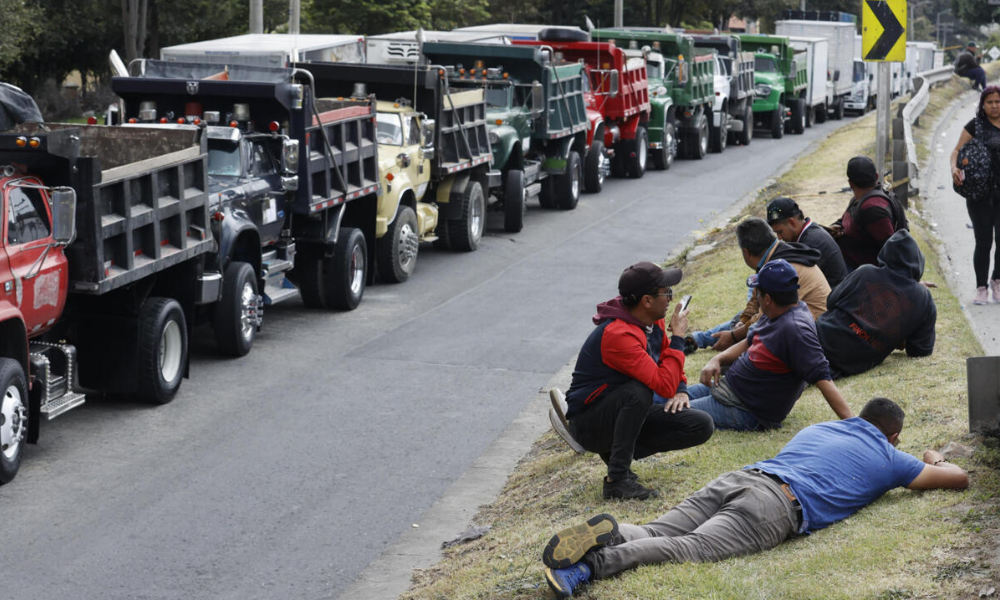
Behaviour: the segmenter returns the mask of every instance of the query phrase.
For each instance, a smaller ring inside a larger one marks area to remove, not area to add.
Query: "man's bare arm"
[[[939,452],[932,450],[926,450],[922,459],[926,463],[920,474],[906,487],[913,490],[930,489],[964,489],[968,487],[969,481],[968,474],[960,467],[948,462]]]
[[[830,380],[820,380],[814,384],[820,391],[831,408],[840,419],[846,419],[854,416],[848,404],[841,394],[835,384]]]

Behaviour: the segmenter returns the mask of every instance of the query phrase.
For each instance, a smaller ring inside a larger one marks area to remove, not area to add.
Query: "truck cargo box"
[[[174,62],[207,63],[222,65],[240,65],[274,67],[285,67],[294,62],[312,61],[361,63],[365,60],[364,38],[358,35],[274,34],[248,34],[238,36],[179,45],[162,48],[160,56],[161,60]]]
[[[775,22],[776,35],[812,38],[822,37],[829,40],[828,61],[828,67],[833,85],[834,96],[843,96],[851,93],[854,55],[854,43],[856,28],[853,23],[837,21],[788,20]]]

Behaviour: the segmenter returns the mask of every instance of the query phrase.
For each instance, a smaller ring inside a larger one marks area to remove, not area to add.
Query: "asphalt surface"
[[[958,298],[986,354],[990,356],[1000,355],[1000,307],[996,304],[976,305],[972,303],[976,289],[976,281],[972,263],[974,236],[964,199],[953,190],[950,168],[950,156],[959,139],[963,127],[974,115],[978,105],[979,91],[967,91],[942,117],[937,125],[933,139],[929,143],[930,158],[925,173],[921,174],[921,195],[928,200],[924,205],[935,231],[945,247],[943,262],[949,285]]]
[[[718,213],[759,188],[796,156],[844,122],[829,122],[778,141],[758,136],[749,148],[731,147],[702,161],[679,161],[666,173],[651,171],[641,180],[609,180],[602,195],[584,196],[574,212],[544,211],[532,202],[523,233],[504,235],[495,219],[478,252],[460,255],[421,248],[416,274],[407,284],[369,287],[360,308],[347,314],[305,310],[296,299],[269,309],[252,353],[239,361],[214,358],[210,336],[200,330],[190,377],[172,404],[155,408],[123,400],[97,399],[43,426],[40,445],[28,447],[18,479],[0,488],[1,558],[6,589],[34,599],[259,598],[334,598],[423,514],[471,465],[576,352],[591,328],[595,304],[614,296],[620,270],[637,260],[660,260]]]

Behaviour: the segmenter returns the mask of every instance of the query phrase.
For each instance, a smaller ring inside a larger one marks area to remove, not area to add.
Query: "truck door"
[[[252,140],[248,146],[249,173],[251,180],[267,182],[267,187],[260,190],[261,197],[252,202],[254,212],[252,219],[258,223],[263,245],[276,241],[284,224],[285,194],[282,183],[278,160],[265,140]]]
[[[3,281],[5,297],[18,306],[25,318],[29,336],[39,333],[52,325],[61,313],[65,300],[68,283],[65,257],[51,236],[51,219],[47,192],[39,188],[14,185],[7,185],[4,189],[6,214],[4,236],[9,269],[13,280]],[[41,185],[39,181],[28,179],[20,182],[35,185]]]
[[[410,179],[415,185],[414,193],[418,200],[424,198],[430,179],[430,159],[426,158],[422,150],[421,121],[416,115],[409,115],[404,117],[404,126],[405,144],[403,150],[410,158],[410,164],[407,169]]]

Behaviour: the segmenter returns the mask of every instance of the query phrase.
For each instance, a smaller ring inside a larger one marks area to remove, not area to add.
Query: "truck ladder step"
[[[41,414],[45,415],[47,420],[51,420],[81,405],[85,402],[86,398],[84,394],[73,392],[69,392],[62,396],[56,400],[48,402],[40,408]]]
[[[299,291],[294,287],[280,287],[269,284],[265,286],[264,295],[265,305],[268,306],[275,304],[296,295]]]
[[[263,263],[264,275],[266,277],[279,273],[288,271],[292,269],[294,265],[292,261],[274,258],[270,260],[264,259]]]
[[[525,188],[525,194],[526,198],[530,198],[536,196],[540,194],[542,187],[542,185],[539,181],[530,185]]]

